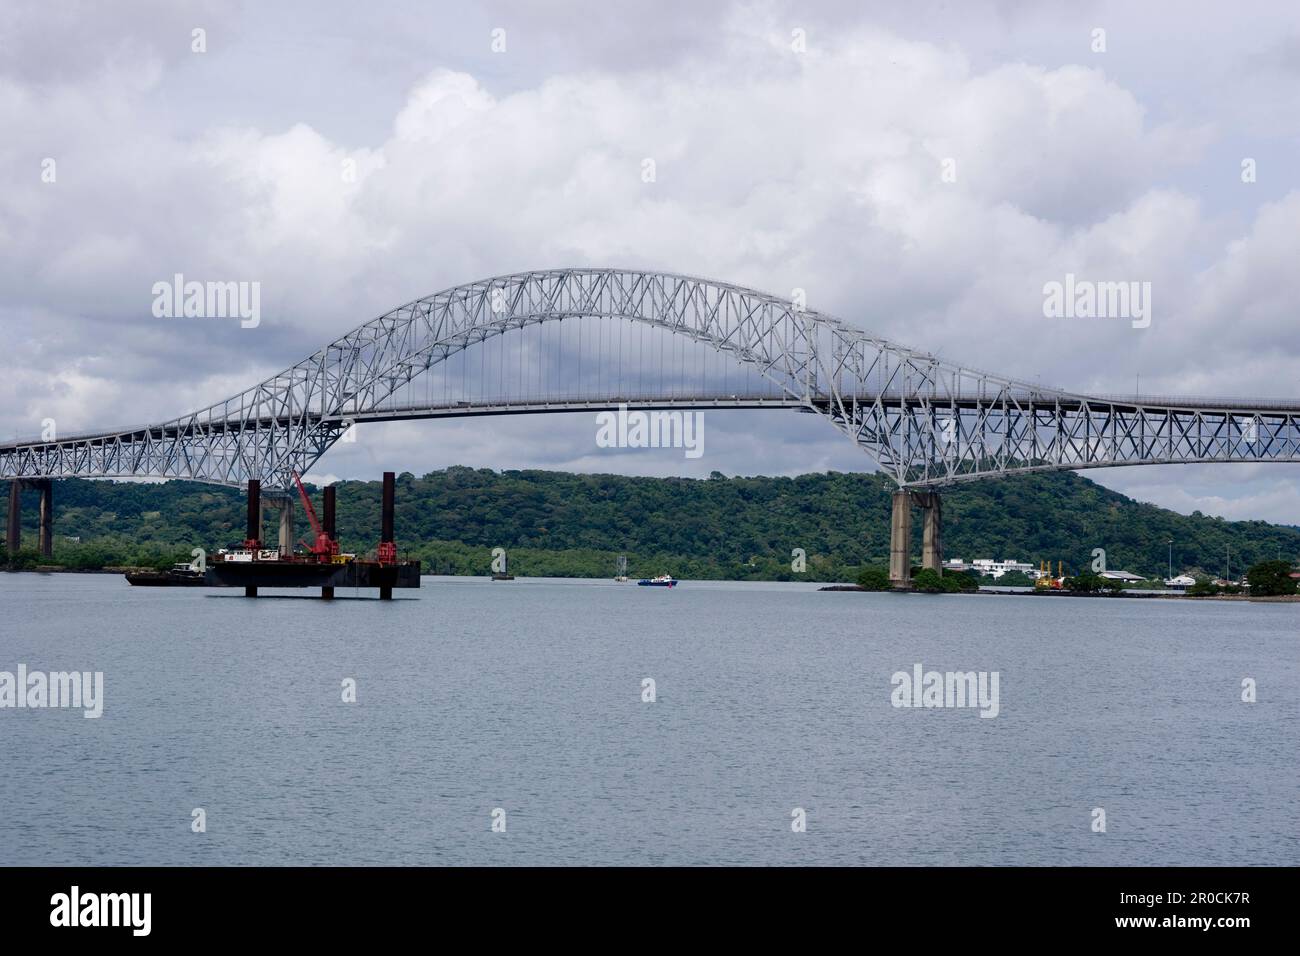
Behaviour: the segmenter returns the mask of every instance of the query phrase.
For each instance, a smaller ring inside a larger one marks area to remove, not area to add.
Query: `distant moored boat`
[[[677,583],[669,574],[664,574],[650,579],[643,579],[637,582],[639,586],[658,587],[664,587],[673,588]]]
[[[205,574],[188,563],[177,563],[168,571],[154,571],[146,570],[125,572],[125,578],[130,584],[136,586],[205,586]]]

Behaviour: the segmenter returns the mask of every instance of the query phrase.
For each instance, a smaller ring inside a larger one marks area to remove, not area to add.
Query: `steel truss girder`
[[[0,443],[0,477],[158,477],[241,485],[256,477],[269,487],[289,487],[291,473],[310,469],[353,422],[383,417],[384,402],[399,388],[451,356],[486,340],[533,324],[583,316],[624,319],[677,333],[753,366],[791,402],[819,413],[857,443],[900,486],[935,486],[1006,473],[1170,462],[1300,461],[1299,403],[1156,403],[1092,397],[1042,387],[950,363],[761,292],[709,280],[665,273],[610,269],[558,269],[511,274],[462,285],[404,304],[354,329],[302,361],[241,393],[177,419],[133,429],[52,441]],[[718,407],[714,399],[701,398],[701,407]],[[428,418],[446,413],[430,407]]]

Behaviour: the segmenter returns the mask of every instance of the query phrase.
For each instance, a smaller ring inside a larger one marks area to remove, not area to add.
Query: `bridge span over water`
[[[11,478],[10,541],[16,530],[19,482],[41,486],[43,516],[47,516],[50,479],[62,477],[175,478],[241,487],[251,480],[286,489],[353,428],[376,421],[646,408],[791,408],[820,417],[851,440],[896,482],[891,573],[900,584],[908,578],[911,503],[926,508],[925,565],[937,567],[942,558],[939,488],[959,482],[1012,473],[1158,463],[1300,461],[1300,401],[1092,395],[1045,387],[969,367],[890,341],[843,321],[762,292],[701,278],[635,270],[580,268],[516,273],[469,283],[413,300],[359,326],[284,371],[222,401],[170,420],[81,434],[0,442],[0,478]],[[48,550],[47,521],[42,519],[42,546]]]

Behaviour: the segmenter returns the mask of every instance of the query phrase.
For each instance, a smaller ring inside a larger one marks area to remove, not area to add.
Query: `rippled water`
[[[800,863],[853,864],[1299,864],[1300,605],[1094,599],[817,593],[814,585],[687,583],[672,591],[590,581],[433,579],[397,600],[243,599],[237,592],[131,588],[115,575],[0,575],[0,669],[104,671],[105,715],[94,721],[70,711],[0,709],[0,864]],[[972,710],[891,707],[891,674],[920,662],[928,669],[999,671],[1000,715],[987,720]],[[1240,702],[1242,677],[1258,680],[1258,704]],[[1090,832],[1093,807],[1106,809],[1107,833]],[[206,810],[207,833],[191,833],[191,810]],[[357,680],[357,703],[340,700],[344,678]],[[807,833],[790,830],[795,807],[807,812]],[[491,812],[505,809],[506,833],[491,833]],[[657,701],[641,702],[644,677],[656,681]]]

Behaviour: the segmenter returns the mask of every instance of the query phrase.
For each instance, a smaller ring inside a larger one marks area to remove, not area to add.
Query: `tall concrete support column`
[[[21,546],[21,491],[22,485],[20,479],[15,479],[10,482],[6,536],[6,547],[11,561],[14,559]]]
[[[893,494],[892,502],[890,554],[890,580],[895,589],[904,589],[910,587],[911,495],[907,489],[898,489]]]
[[[279,549],[282,556],[288,556],[292,554],[294,546],[294,503],[292,498],[286,496],[277,502],[280,511],[279,520]]]
[[[942,538],[942,509],[940,495],[936,492],[916,493],[915,500],[924,510],[922,566],[942,574],[943,555]]]
[[[36,485],[40,492],[39,517],[39,546],[41,555],[46,558],[52,557],[53,508],[52,501],[52,479],[41,479]]]

